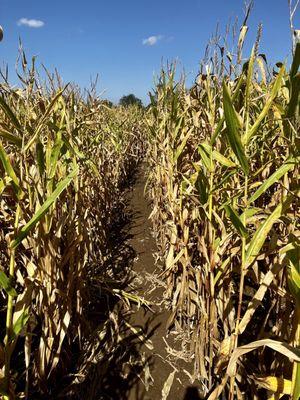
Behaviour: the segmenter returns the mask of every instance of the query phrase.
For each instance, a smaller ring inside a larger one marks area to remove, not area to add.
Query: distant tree
[[[113,106],[113,104],[110,100],[104,99],[102,99],[100,103],[110,108],[114,107]]]
[[[131,105],[136,105],[140,107],[144,106],[143,105],[141,99],[137,98],[134,94],[131,94],[124,96],[120,99],[119,104],[122,106],[127,107]]]

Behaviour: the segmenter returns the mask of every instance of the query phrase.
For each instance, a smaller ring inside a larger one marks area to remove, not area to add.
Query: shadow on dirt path
[[[136,177],[136,181],[128,195],[128,199],[129,207],[132,211],[134,216],[128,233],[130,237],[128,242],[130,246],[136,254],[132,269],[133,278],[129,286],[142,297],[151,302],[152,313],[141,308],[132,314],[130,320],[131,325],[142,330],[147,338],[150,338],[151,342],[143,344],[140,350],[144,355],[144,359],[149,360],[149,364],[146,363],[145,368],[149,368],[148,373],[144,371],[144,382],[141,381],[132,386],[127,398],[129,400],[161,400],[163,387],[169,376],[175,369],[169,361],[169,355],[166,348],[166,324],[170,314],[164,305],[163,298],[164,289],[163,282],[157,277],[160,271],[157,271],[154,255],[157,251],[155,240],[152,234],[152,227],[149,217],[151,211],[151,207],[144,195],[145,179],[145,168],[141,168],[138,172]],[[187,377],[180,369],[177,364],[178,372],[175,373],[168,399],[187,400],[200,399],[197,387],[192,387]],[[149,329],[151,333],[149,336]]]
[[[94,284],[94,298],[98,300],[92,304],[87,316],[89,321],[93,321],[94,331],[78,361],[79,368],[74,367],[77,376],[57,398],[76,400],[82,399],[91,400],[161,400],[163,388],[171,373],[176,369],[173,382],[167,400],[200,400],[197,387],[191,384],[183,369],[189,369],[187,364],[170,357],[167,350],[166,341],[170,342],[170,337],[166,338],[166,324],[170,314],[163,300],[164,286],[159,276],[154,257],[157,250],[149,216],[152,208],[144,196],[145,176],[145,168],[139,168],[130,185],[125,188],[125,202],[118,212],[117,225],[112,227],[110,240],[112,247],[108,253],[111,254],[104,268],[108,275],[103,277],[103,265],[99,274],[103,282]],[[129,297],[136,294],[150,303],[150,308],[137,306]],[[122,300],[117,296],[112,285],[115,285],[115,290],[123,290]],[[112,284],[104,286],[109,279],[109,273],[113,277]],[[128,307],[124,306],[124,291],[128,299]]]

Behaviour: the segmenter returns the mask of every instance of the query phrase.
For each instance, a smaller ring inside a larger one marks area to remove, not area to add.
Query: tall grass
[[[174,65],[162,71],[152,98],[152,116],[149,120],[151,148],[149,156],[150,164],[149,191],[153,205],[152,217],[164,266],[162,273],[166,284],[166,293],[172,311],[167,327],[185,330],[195,361],[195,376],[202,384],[206,398],[246,399],[277,398],[288,395],[293,399],[299,399],[299,363],[300,359],[299,326],[300,269],[299,262],[299,119],[300,43],[296,46],[291,66],[279,63],[271,71],[264,55],[257,54],[261,30],[249,58],[243,61],[242,48],[248,28],[245,23],[241,27],[235,54],[215,39],[213,48],[208,48],[207,57],[192,88],[187,90],[183,81],[176,82]]]
[[[109,108],[95,96],[92,90],[84,97],[75,86],[63,86],[58,75],[51,75],[47,70],[48,78],[44,84],[35,70],[35,63],[28,67],[25,55],[21,53],[23,71],[20,77],[20,88],[16,89],[10,86],[6,76],[0,86],[0,181],[1,203],[0,210],[1,232],[0,247],[1,261],[0,282],[1,290],[1,320],[6,319],[6,329],[1,331],[0,360],[0,391],[4,398],[13,399],[16,395],[30,399],[33,391],[50,395],[56,378],[68,373],[72,365],[72,348],[79,349],[89,333],[89,323],[85,318],[85,310],[90,301],[88,280],[96,273],[101,275],[101,269],[114,249],[110,245],[108,237],[116,215],[115,211],[121,200],[120,189],[137,164],[143,153],[142,130],[142,109]]]

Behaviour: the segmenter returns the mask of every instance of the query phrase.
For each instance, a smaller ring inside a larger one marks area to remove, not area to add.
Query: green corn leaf
[[[293,247],[286,252],[287,257],[289,261],[288,276],[288,286],[291,293],[294,296],[296,304],[296,309],[300,310],[300,249],[299,240],[294,240],[289,244],[293,244]],[[297,363],[295,376],[293,378],[293,383],[292,400],[298,400],[300,396],[300,363]],[[297,324],[298,322],[298,326],[300,322],[298,318]],[[299,341],[297,342],[298,346],[299,346]]]
[[[0,136],[9,142],[14,144],[18,146],[20,148],[22,145],[22,139],[14,135],[9,132],[4,130],[0,130]]]
[[[0,195],[1,195],[6,187],[6,185],[3,179],[0,178]]]
[[[295,265],[291,265],[289,268],[288,275],[288,284],[290,291],[294,297],[295,299],[299,304],[300,306],[300,274],[294,266]]]
[[[225,174],[225,175],[218,183],[218,184],[214,186],[211,192],[213,193],[220,188],[222,188],[234,174],[236,174],[236,169],[234,169]]]
[[[211,148],[210,146],[206,146],[202,144],[201,143],[198,147],[198,151],[202,160],[202,161],[206,168],[209,172],[213,172],[214,168],[214,166],[212,160]]]
[[[15,115],[2,96],[0,96],[0,106],[10,121],[16,129],[20,132],[22,131],[22,128],[20,123]]]
[[[212,137],[210,142],[212,146],[214,144],[218,136],[222,130],[223,125],[225,121],[225,117],[223,116],[218,123],[218,124]],[[232,101],[234,101],[237,97],[240,92],[241,87],[244,82],[244,75],[242,74],[239,78],[239,79],[233,93],[232,97]]]
[[[8,157],[1,142],[0,143],[0,159],[4,168],[5,171],[10,178],[11,178],[12,182],[11,181],[14,190],[18,198],[20,196],[22,191],[21,190],[19,183],[19,181],[12,166]]]
[[[61,181],[53,192],[43,204],[36,212],[35,214],[26,225],[21,228],[17,236],[11,244],[10,248],[16,248],[28,234],[33,227],[37,224],[46,213],[51,206],[71,182],[78,172],[78,168],[76,168],[62,181]]]
[[[178,147],[176,148],[174,156],[174,162],[178,160],[178,159],[182,153],[184,149],[189,138],[193,132],[193,131],[191,128],[184,137],[184,138]]]
[[[21,314],[16,321],[13,326],[13,335],[12,339],[13,339],[17,338],[20,333],[25,326],[28,321],[30,316],[28,308],[26,308]]]
[[[249,199],[249,203],[253,202],[259,198],[266,190],[274,184],[278,182],[283,175],[284,175],[290,170],[294,167],[296,160],[294,159],[289,159],[263,183]]]
[[[184,116],[185,115],[181,116],[178,120],[177,122],[176,120],[176,126],[173,132],[173,134],[172,135],[174,146],[177,141],[179,133],[183,126]]]
[[[232,161],[224,156],[219,152],[217,150],[213,150],[212,153],[212,158],[217,161],[222,165],[226,167],[236,167],[237,165]],[[201,143],[201,146],[205,149],[206,153],[208,153],[209,154],[212,148],[210,144],[203,142],[205,143]]]
[[[213,150],[213,159],[214,159],[224,166],[227,167],[236,167],[237,165],[232,161],[226,157],[221,154],[221,153],[216,150]]]
[[[246,219],[253,217],[256,214],[262,210],[259,208],[253,207],[249,207],[240,215],[240,219],[243,220],[243,218],[247,218]]]
[[[300,363],[297,363],[297,367],[295,379],[295,384],[293,390],[292,396],[292,400],[299,400],[300,396]]]
[[[76,145],[73,142],[71,146],[71,144],[66,137],[62,134],[62,138],[63,142],[66,147],[71,153],[71,154],[75,155],[79,158],[82,159],[86,159],[86,155],[82,152],[81,153]]]
[[[17,292],[16,291],[13,287],[11,281],[11,279],[2,271],[0,271],[0,285],[2,289],[4,289],[7,294],[13,297],[15,297],[17,296]]]
[[[40,132],[43,127],[56,104],[62,95],[62,94],[68,85],[67,85],[55,95],[48,106],[45,112],[41,117],[38,122],[36,127],[35,132],[24,148],[24,152],[26,152],[32,145],[35,142],[37,137],[38,137]]]
[[[256,119],[255,123],[243,137],[242,140],[245,145],[248,143],[251,138],[258,130],[263,120],[266,116],[270,108],[280,89],[282,84],[282,80],[285,70],[285,68],[286,67],[282,66],[274,83],[270,94],[268,100],[267,100],[263,109],[260,114]]]
[[[197,179],[195,185],[196,188],[198,192],[201,204],[203,205],[207,203],[208,199],[209,185],[208,181],[202,170],[201,169],[198,173]]]
[[[246,110],[249,110],[250,100],[250,95],[252,83],[252,79],[254,66],[255,56],[255,51],[253,46],[252,50],[248,65],[248,69],[247,74],[246,83],[245,98]]]
[[[231,255],[230,257],[227,257],[222,263],[215,276],[214,280],[214,284],[216,285],[222,276],[224,274],[225,274],[232,259]]]
[[[91,160],[86,160],[86,162],[85,160],[86,164],[90,166],[90,167],[93,171],[96,176],[100,177],[101,175],[99,171],[95,162]]]
[[[38,125],[43,125],[46,121],[56,104],[68,86],[68,84],[55,95],[46,109],[45,112],[40,120]]]
[[[292,266],[293,265],[296,269],[300,274],[300,243],[298,238],[298,240],[296,239],[289,243],[289,247],[286,252],[287,254],[287,256]]]
[[[54,177],[56,170],[60,152],[63,145],[63,142],[61,132],[58,132],[53,149],[52,148],[50,159],[50,169],[49,178],[51,179]]]
[[[274,224],[281,216],[283,212],[286,208],[290,201],[290,198],[288,198],[284,201],[280,202],[274,210],[258,228],[255,233],[247,249],[246,254],[245,261],[247,266],[251,265],[258,255],[267,238],[268,235]]]
[[[300,43],[299,41],[296,45],[295,51],[291,68],[290,73],[290,78],[292,79],[298,72],[300,64]]]
[[[295,113],[299,104],[300,98],[299,100],[300,92],[300,73],[297,73],[291,80],[291,93],[290,100],[288,105],[287,112],[286,114],[287,118],[291,118]]]
[[[299,242],[293,241],[295,242],[293,242],[289,244],[293,244],[293,248],[289,249],[286,253],[287,259],[289,260],[288,277],[288,284],[290,291],[299,305],[300,307],[300,249]]]
[[[242,221],[236,211],[229,205],[225,205],[224,207],[227,214],[235,228],[239,234],[240,236],[245,238],[248,236],[248,232]]]
[[[243,147],[240,136],[240,124],[234,108],[232,102],[228,89],[226,85],[225,81],[223,81],[223,96],[224,112],[227,129],[226,128],[226,133],[227,139],[242,168],[245,174],[248,175],[249,171],[249,167],[247,159],[245,155]]]
[[[39,171],[41,177],[44,173],[45,169],[45,158],[44,149],[43,145],[39,139],[36,144],[36,155]]]

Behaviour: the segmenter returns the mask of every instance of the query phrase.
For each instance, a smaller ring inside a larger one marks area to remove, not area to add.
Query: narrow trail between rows
[[[147,373],[136,384],[132,386],[129,392],[128,400],[161,400],[163,387],[174,369],[167,352],[166,339],[166,324],[170,314],[163,302],[164,287],[162,282],[159,278],[159,272],[156,265],[154,256],[157,251],[155,240],[153,236],[151,222],[149,218],[151,207],[144,195],[145,179],[145,168],[140,168],[137,174],[135,182],[127,194],[127,210],[131,215],[128,234],[128,245],[133,249],[135,256],[132,267],[132,278],[128,288],[151,303],[152,312],[144,307],[137,308],[131,315],[129,323],[136,331],[142,330],[145,340],[140,351],[140,356],[145,357]],[[200,399],[196,388],[191,385],[186,374],[181,372],[177,364],[178,371],[175,373],[168,399],[187,400]]]

